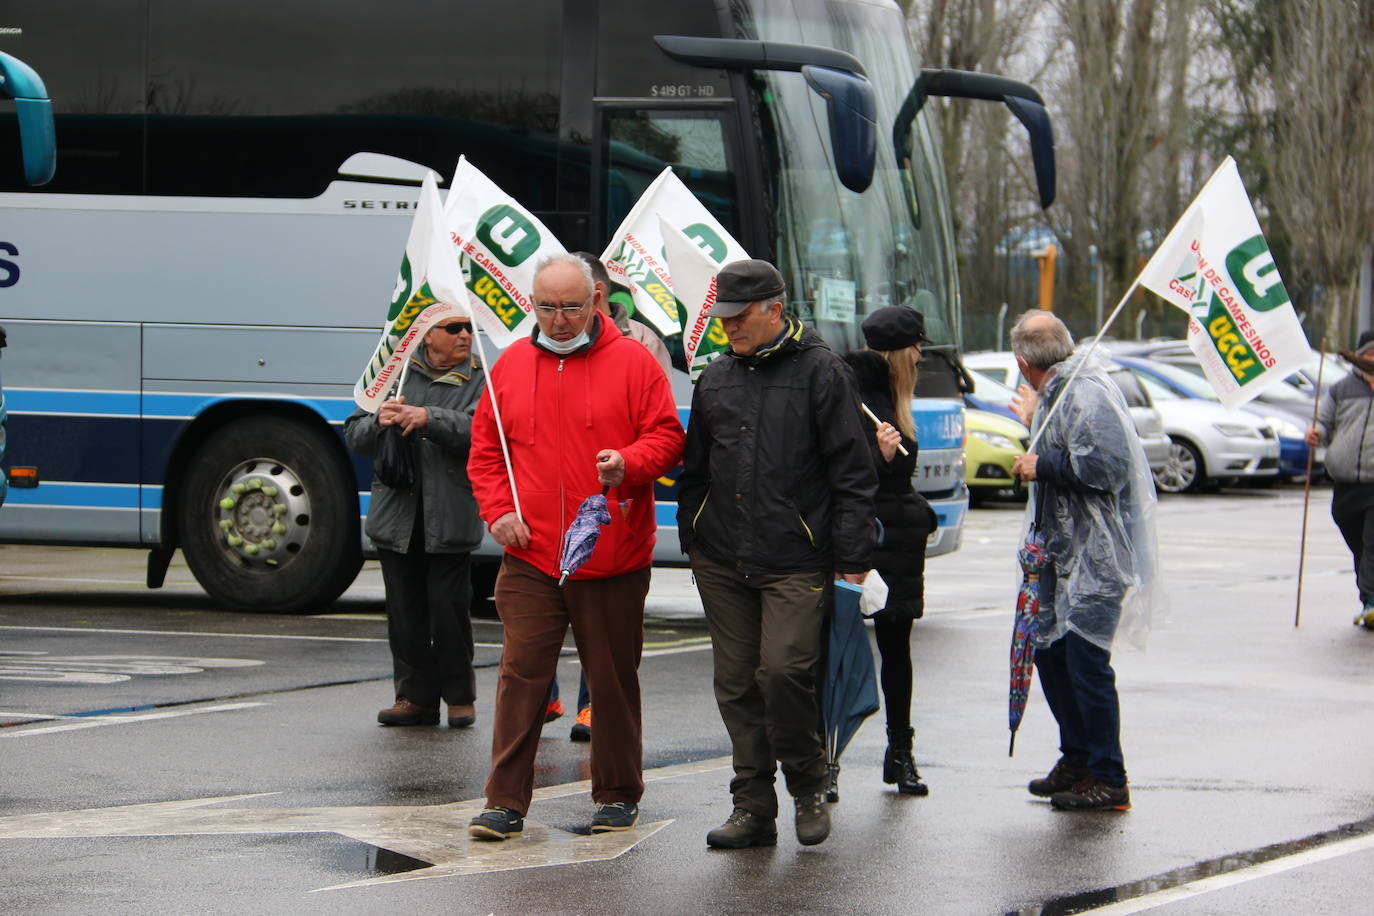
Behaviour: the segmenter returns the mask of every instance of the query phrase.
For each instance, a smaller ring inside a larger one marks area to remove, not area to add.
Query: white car
[[[1172,442],[1165,429],[1161,412],[1157,410],[1146,388],[1126,368],[1113,366],[1108,373],[1121,391],[1127,404],[1152,473],[1158,473],[1170,462]],[[992,385],[978,385],[975,377],[975,395],[1002,404],[1010,404],[1010,392],[1023,381],[1012,353],[987,353],[967,354],[963,359],[964,365],[978,376],[992,380]]]

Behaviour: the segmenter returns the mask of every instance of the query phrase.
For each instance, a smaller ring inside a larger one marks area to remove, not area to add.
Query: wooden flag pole
[[[1304,492],[1303,515],[1301,530],[1300,548],[1294,623],[1295,628],[1300,625],[1300,616],[1307,527],[1313,465],[1316,446],[1309,446]],[[1327,348],[1327,341],[1323,337],[1320,347],[1319,365],[1314,402],[1312,428],[1316,427],[1317,418],[1320,402],[1325,353]]]

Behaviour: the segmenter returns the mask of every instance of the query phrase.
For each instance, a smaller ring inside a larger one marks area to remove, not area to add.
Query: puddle
[[[1044,903],[1006,912],[1006,916],[1067,916],[1164,890],[1282,858],[1329,844],[1374,832],[1374,816],[1299,839],[1226,855],[1116,887],[1096,890],[1054,899]]]

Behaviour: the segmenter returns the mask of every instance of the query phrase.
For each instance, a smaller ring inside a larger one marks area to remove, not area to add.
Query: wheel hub
[[[309,533],[310,502],[298,475],[288,467],[270,458],[255,458],[243,462],[230,471],[217,490],[214,517],[221,532],[223,548],[246,566],[266,569],[280,568],[298,555]]]

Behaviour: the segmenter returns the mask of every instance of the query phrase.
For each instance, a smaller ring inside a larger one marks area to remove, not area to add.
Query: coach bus
[[[177,548],[207,593],[230,607],[307,611],[331,602],[353,581],[362,560],[371,466],[344,449],[339,429],[352,408],[351,387],[377,339],[423,174],[450,176],[461,153],[538,215],[569,250],[600,251],[636,197],[667,163],[753,255],[775,261],[788,279],[791,306],[839,351],[861,345],[860,321],[871,309],[898,303],[922,309],[931,338],[914,408],[922,453],[917,482],[942,520],[930,553],[955,550],[966,509],[958,380],[959,312],[948,203],[937,143],[922,108],[928,95],[961,95],[1008,103],[1031,131],[1038,172],[1052,184],[1053,153],[1042,103],[1029,87],[994,77],[917,69],[898,6],[885,0],[695,0],[652,5],[618,0],[529,0],[517,5],[469,0],[280,0],[268,8],[213,0],[7,0],[0,12],[0,50],[24,58],[45,79],[56,111],[57,177],[39,191],[0,169],[0,245],[10,277],[0,290],[0,322],[9,330],[10,468],[25,469],[0,516],[0,542],[132,546],[148,550],[148,586],[158,587]],[[660,482],[658,561],[679,564],[672,476]],[[0,156],[15,155],[21,122],[0,116]],[[685,419],[691,384],[682,370],[673,382]]]

